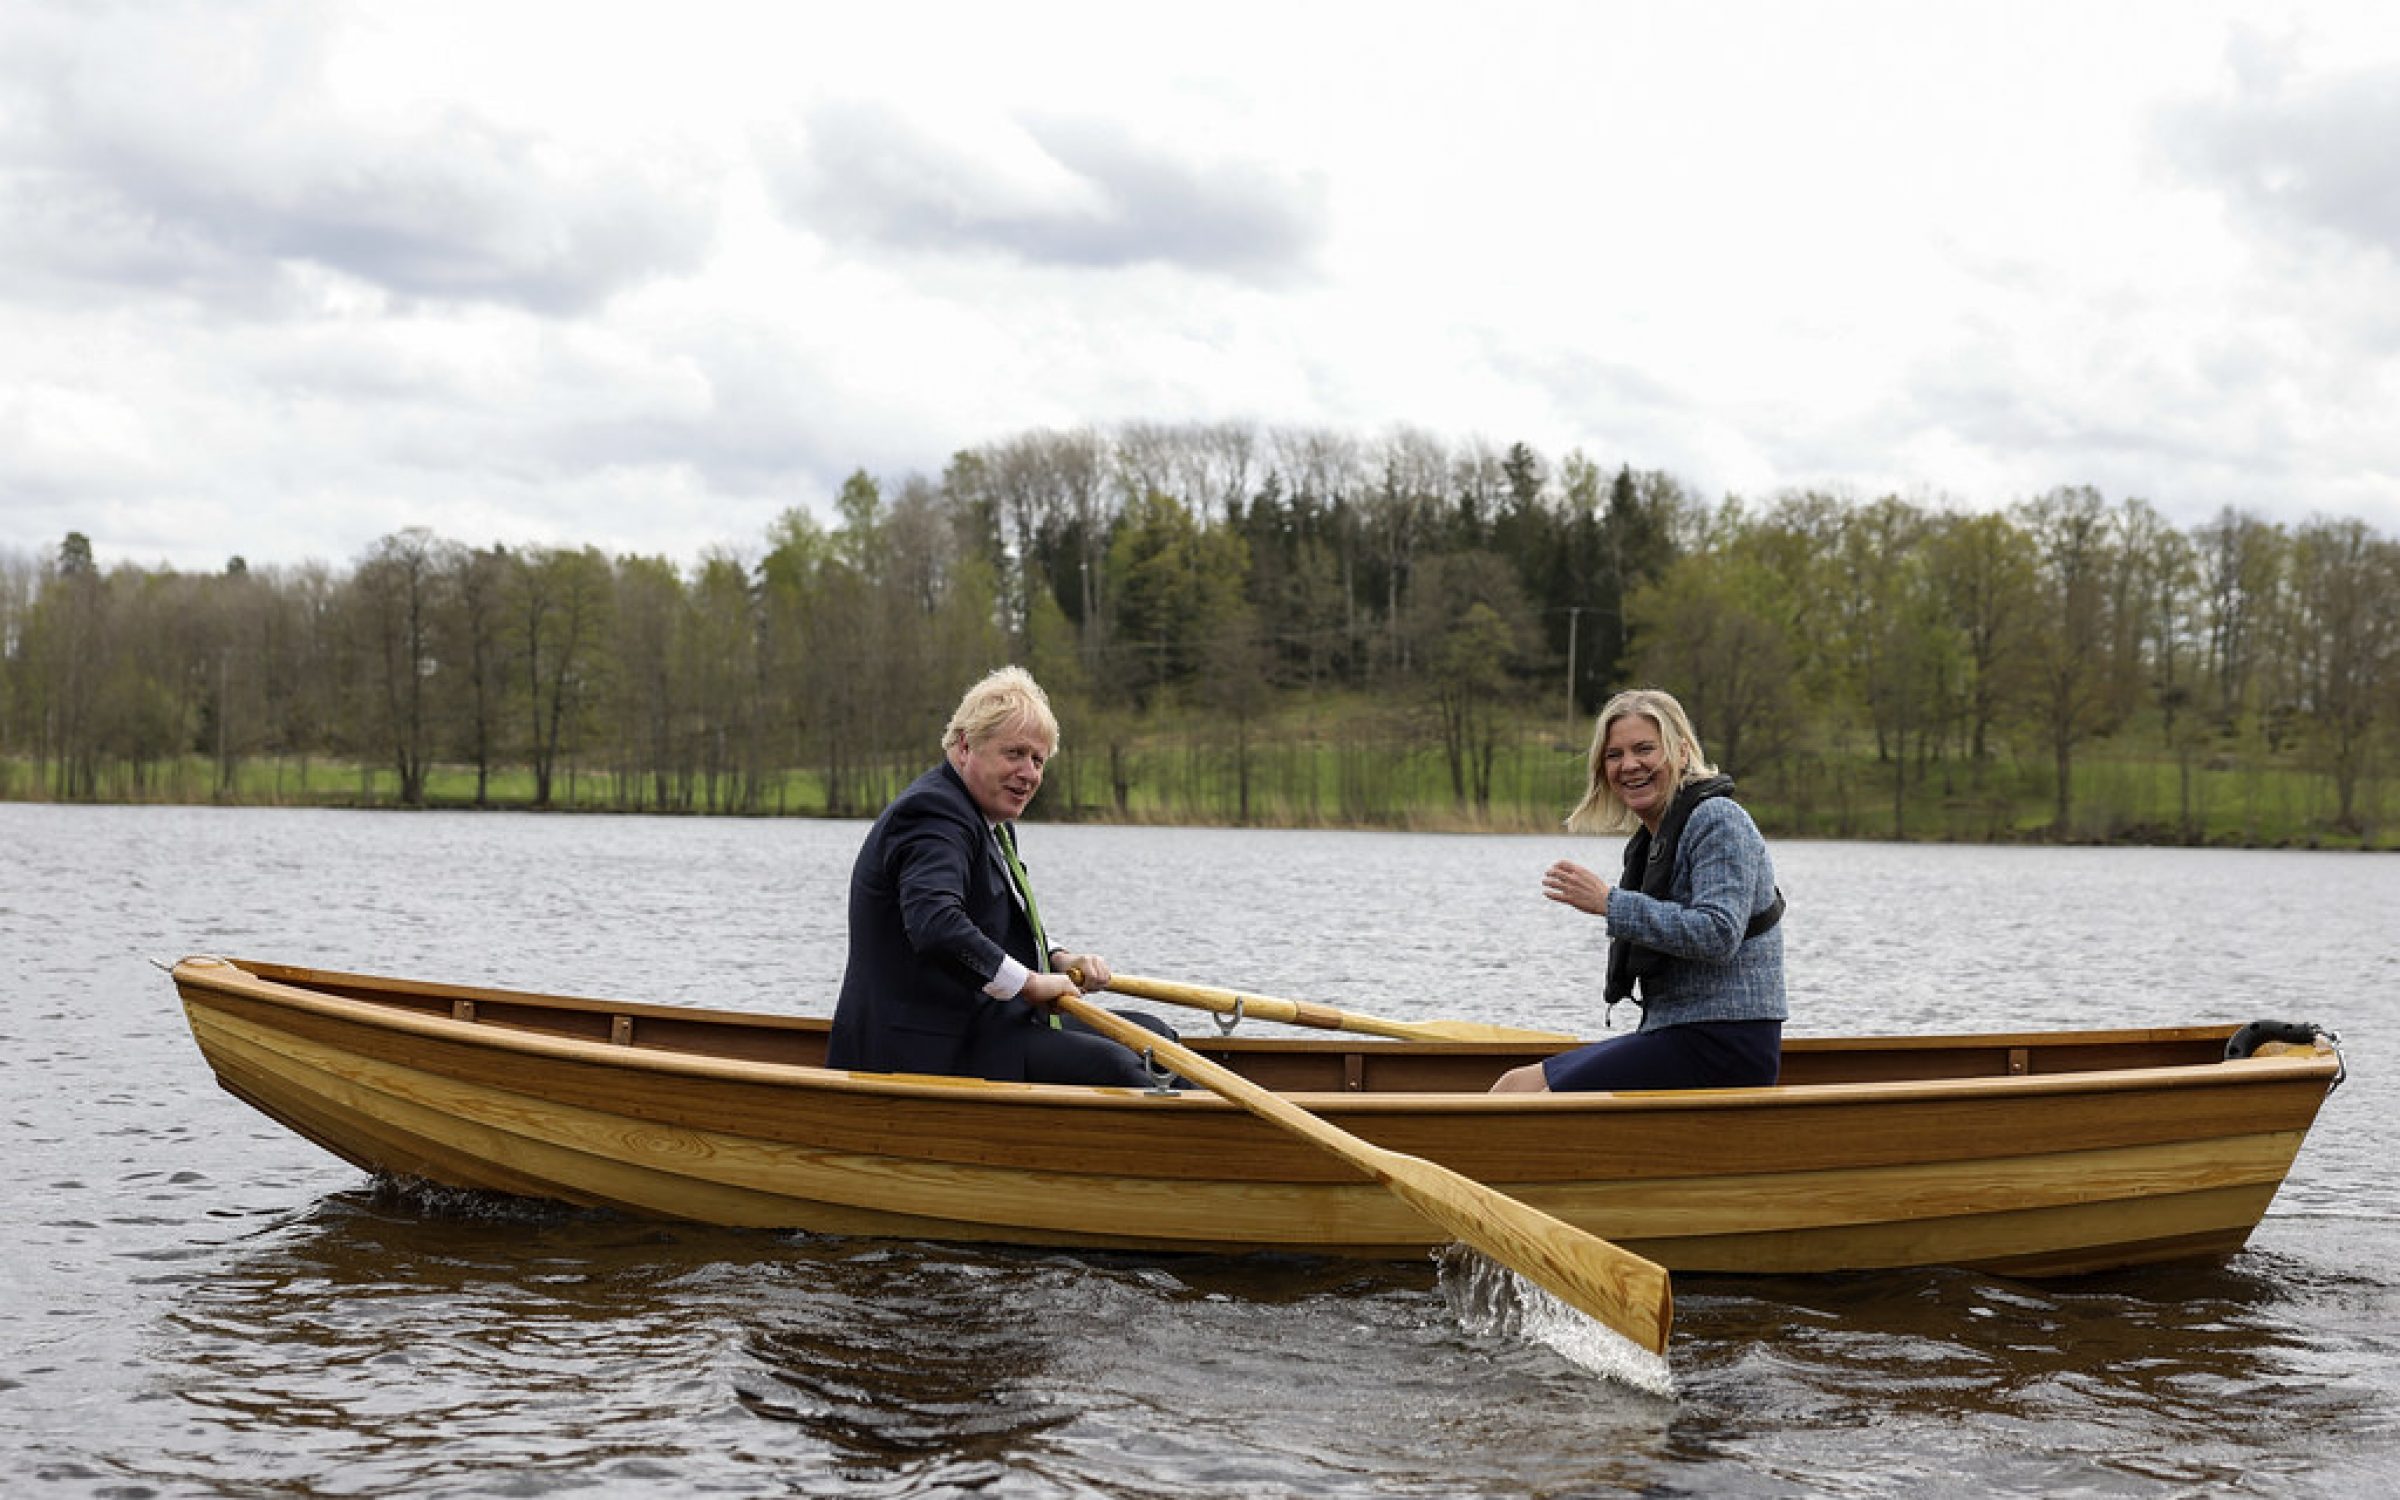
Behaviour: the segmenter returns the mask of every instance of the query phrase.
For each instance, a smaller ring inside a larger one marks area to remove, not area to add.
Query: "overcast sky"
[[[1036,428],[1239,419],[1376,436],[1396,426],[1670,472],[1708,498],[1809,486],[1991,510],[2065,484],[2148,498],[2180,526],[2234,505],[2278,521],[2352,517],[2400,537],[2400,5],[2368,4],[1408,4],[1007,5],[102,3],[0,0],[0,549],[42,553],[80,529],[105,563],[352,563],[377,536],[414,524],[469,544],[589,544],[694,562],[711,545],[755,552],[784,508],[825,508],[847,472],[938,474],[954,451]]]

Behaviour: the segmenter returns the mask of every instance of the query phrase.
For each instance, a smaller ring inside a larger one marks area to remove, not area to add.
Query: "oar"
[[[1672,1290],[1665,1268],[1440,1165],[1363,1141],[1264,1087],[1078,995],[1057,1000],[1058,1007],[1136,1051],[1148,1051],[1160,1062],[1256,1115],[1307,1140],[1370,1175],[1437,1226],[1652,1352],[1663,1355],[1672,1319]]]
[[[1489,1042],[1557,1043],[1579,1040],[1565,1034],[1465,1021],[1438,1020],[1417,1022],[1392,1020],[1317,1004],[1118,973],[1107,988],[1134,997],[1188,1006],[1223,1014],[1243,1014],[1260,1020],[1410,1040]]]

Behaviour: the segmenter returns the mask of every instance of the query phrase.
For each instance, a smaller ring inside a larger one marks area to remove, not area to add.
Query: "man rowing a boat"
[[[1057,998],[1081,993],[1074,975],[1099,988],[1113,976],[1104,958],[1051,943],[1016,847],[1015,823],[1037,791],[1060,734],[1046,694],[1024,669],[1006,666],[969,688],[944,730],[944,759],[897,796],[871,827],[854,864],[849,890],[847,962],[827,1048],[828,1066],[866,1071],[927,1073],[1018,1081],[1147,1087],[1153,1080],[1137,1053],[1052,1009]],[[1121,1013],[1169,1038],[1175,1034],[1154,1017]]]

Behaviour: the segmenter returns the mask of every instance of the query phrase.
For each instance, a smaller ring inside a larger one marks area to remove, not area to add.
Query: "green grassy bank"
[[[1900,775],[1869,753],[1823,748],[1786,756],[1741,776],[1743,799],[1771,836],[1987,843],[2040,842],[2375,849],[2400,847],[2385,783],[2361,784],[2351,826],[2341,826],[2331,780],[2308,767],[2268,759],[2198,764],[2103,744],[2077,757],[2067,827],[2057,829],[2055,777],[2048,760],[2004,755],[1977,766],[1938,760]],[[1112,745],[1071,742],[1053,764],[1036,816],[1059,820],[1177,825],[1525,832],[1552,830],[1582,791],[1584,746],[1561,735],[1523,735],[1493,752],[1486,798],[1458,795],[1447,757],[1435,747],[1335,723],[1316,733],[1233,744],[1224,736],[1155,728]],[[100,767],[100,803],[358,807],[397,807],[397,777],[377,765],[265,758],[242,760],[225,786],[214,761],[192,757],[141,766]],[[803,769],[772,773],[746,805],[732,783],[613,775],[578,766],[553,781],[554,811],[790,816],[865,815],[932,759],[930,753],[852,782],[847,805],[834,810],[823,777]],[[478,805],[473,769],[443,764],[428,776],[425,804],[436,809]],[[55,779],[22,759],[0,761],[0,800],[53,801]],[[485,806],[523,810],[535,806],[531,772],[509,768],[488,780]]]

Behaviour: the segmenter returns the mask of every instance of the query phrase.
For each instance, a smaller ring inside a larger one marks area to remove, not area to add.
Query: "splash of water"
[[[1470,1336],[1520,1338],[1540,1343],[1579,1367],[1646,1394],[1670,1400],[1677,1394],[1668,1362],[1467,1245],[1453,1243],[1434,1250],[1438,1284],[1457,1322]]]
[[[419,1177],[377,1172],[368,1185],[364,1201],[379,1211],[447,1221],[541,1224],[608,1217],[602,1211],[580,1209],[554,1200],[519,1196],[492,1191],[451,1187]]]

